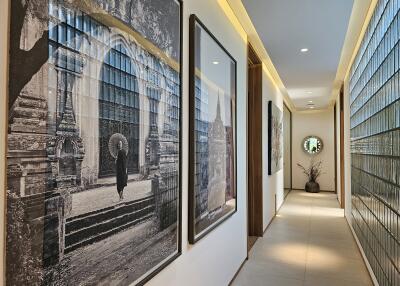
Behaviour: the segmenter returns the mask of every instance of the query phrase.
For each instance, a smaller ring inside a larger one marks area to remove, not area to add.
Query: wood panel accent
[[[293,118],[292,113],[288,106],[287,106],[285,102],[283,102],[283,113],[288,112],[289,114],[290,119],[289,122],[290,127],[289,130],[289,135],[290,139],[289,142],[290,146],[289,150],[290,154],[289,158],[290,162],[289,161],[290,173],[290,186],[289,190],[287,194],[284,193],[284,198],[285,200],[288,194],[289,194],[293,187],[293,154],[292,149],[293,151],[292,140],[293,136],[292,135],[293,131],[292,126],[293,126],[292,121],[293,123]],[[284,189],[285,191],[285,186]]]
[[[254,49],[250,44],[248,47],[248,65],[250,66],[259,64],[263,64],[262,63],[260,59]]]
[[[337,148],[338,144],[337,139],[337,105],[335,102],[334,109],[334,164],[335,168],[334,166],[335,173],[334,171],[335,189],[335,193],[338,194],[337,174],[338,173],[337,158]]]
[[[261,62],[258,58],[253,49],[249,46],[248,84],[248,236],[263,236],[263,188],[262,149],[262,66]]]

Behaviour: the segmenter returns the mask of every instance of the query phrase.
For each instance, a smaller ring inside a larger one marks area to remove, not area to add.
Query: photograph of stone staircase
[[[123,202],[116,205],[84,214],[69,218],[66,221],[65,229],[66,233],[65,240],[65,253],[68,253],[76,249],[106,238],[112,235],[142,222],[154,216],[155,205],[154,204],[154,195],[149,197],[129,202]]]

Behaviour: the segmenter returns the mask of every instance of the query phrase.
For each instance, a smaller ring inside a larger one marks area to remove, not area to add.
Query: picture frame
[[[10,83],[8,94],[7,179],[6,266],[8,283],[23,284],[85,284],[143,285],[182,254],[182,98],[183,40],[183,0],[151,0],[142,5],[143,13],[134,21],[130,18],[137,7],[127,10],[113,1],[94,0],[90,2],[48,1],[35,0],[27,1],[15,0],[11,4],[10,45],[9,63]],[[154,30],[145,25],[149,19],[156,19],[155,28],[161,28],[165,37],[154,34]],[[132,1],[133,6],[141,3]]]
[[[268,103],[268,175],[272,175],[282,169],[283,161],[283,121],[283,113],[271,100]]]
[[[237,210],[236,169],[236,108],[237,86],[237,62],[233,57],[199,19],[196,15],[190,15],[189,56],[189,86],[190,90],[189,105],[190,114],[189,161],[189,243],[194,244],[232,216]],[[200,49],[204,45],[207,49]]]

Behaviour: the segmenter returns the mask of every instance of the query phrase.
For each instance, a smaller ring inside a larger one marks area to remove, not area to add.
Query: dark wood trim
[[[249,44],[248,47],[248,65],[255,65],[262,64],[262,62],[255,51],[251,44]]]
[[[179,162],[180,160],[179,166],[180,170],[179,175],[180,173],[179,184],[180,188],[179,189],[179,206],[178,204],[179,210],[179,223],[180,223],[178,236],[178,251],[179,255],[182,254],[182,192],[183,186],[182,181],[183,183],[182,176],[182,166],[183,166],[182,162],[183,156],[182,151],[183,149],[180,145],[179,156]],[[183,102],[183,10],[183,0],[177,0],[180,4],[180,55],[179,53],[180,61],[180,73],[179,77],[180,81],[180,88],[179,92],[181,97],[180,100],[180,104],[184,103]],[[181,106],[179,113],[180,118],[179,129],[180,127],[179,133],[179,138],[181,146],[183,142],[183,109]]]
[[[263,175],[262,152],[262,72],[262,66],[258,64],[249,67],[250,76],[249,81],[250,90],[249,91],[249,103],[248,124],[249,134],[248,138],[249,142],[249,163],[248,167],[249,177],[248,181],[249,203],[248,209],[249,223],[249,235],[256,236],[262,236],[263,230]]]
[[[262,128],[263,124],[262,115],[262,66],[261,61],[258,57],[253,48],[249,44],[248,49],[248,206],[247,210],[248,214],[248,236],[263,236],[263,186],[262,141]]]
[[[346,205],[345,198],[345,164],[344,159],[345,161],[344,140],[344,86],[342,85],[340,92],[340,188],[341,204],[341,208],[345,209],[345,203]]]
[[[337,140],[337,105],[335,102],[334,109],[334,167],[335,165],[334,170],[335,170],[334,179],[335,192],[338,193],[337,178],[338,169],[337,162],[337,145],[338,147]]]
[[[244,265],[248,259],[248,257],[246,257],[241,264],[239,268],[236,272],[235,274],[229,283],[228,286],[232,285],[232,284],[240,272]]]
[[[293,138],[293,116],[291,111],[289,109],[290,113],[290,154],[291,165],[290,163],[291,170],[290,174],[291,178],[291,183],[290,185],[292,190],[293,186],[293,144],[292,146]]]
[[[195,81],[191,78],[191,74],[195,75],[195,65],[194,52],[195,44],[195,36],[192,30],[194,26],[194,20],[196,20],[192,17],[190,18],[189,39],[189,101],[189,170],[188,187],[189,191],[188,202],[188,238],[190,242],[193,236],[192,233],[194,233],[194,226],[191,222],[195,216],[194,210],[195,206],[194,199],[192,199],[193,192],[194,178],[192,175],[194,172],[194,167],[191,163],[195,157],[191,154],[194,153],[193,147],[194,141],[194,137],[192,134],[194,128],[193,127],[195,120],[195,114],[191,111],[195,109],[195,100],[192,100],[192,95],[194,95],[195,87]]]
[[[228,219],[237,212],[237,189],[236,185],[237,173],[237,164],[236,160],[237,154],[237,133],[236,129],[237,123],[237,106],[236,102],[237,98],[237,62],[235,59],[225,48],[196,15],[192,13],[189,20],[189,194],[188,198],[189,202],[188,217],[189,215],[188,226],[188,239],[190,244],[194,244],[208,234],[217,227]],[[196,46],[195,29],[197,23],[215,42],[221,49],[233,62],[235,66],[234,74],[235,78],[235,93],[232,101],[233,147],[233,164],[234,168],[233,175],[233,192],[235,196],[235,209],[231,212],[212,224],[200,234],[196,236],[195,231],[195,200],[194,177],[195,149],[194,151],[195,141],[195,67],[195,58]]]
[[[287,103],[283,102],[284,107],[287,109],[290,115],[290,133],[289,131],[290,137],[290,189],[289,194],[293,187],[293,150],[292,146],[293,130],[292,125],[293,127],[293,119],[292,112],[286,104]],[[284,197],[286,198],[288,194]]]

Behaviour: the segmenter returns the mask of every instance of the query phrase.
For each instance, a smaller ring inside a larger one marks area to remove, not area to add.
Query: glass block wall
[[[379,0],[351,70],[349,87],[350,99],[351,167],[352,224],[380,285],[400,285],[400,246],[399,218],[400,200],[400,121],[399,70],[400,56],[399,49],[400,21],[399,17],[400,0]]]

